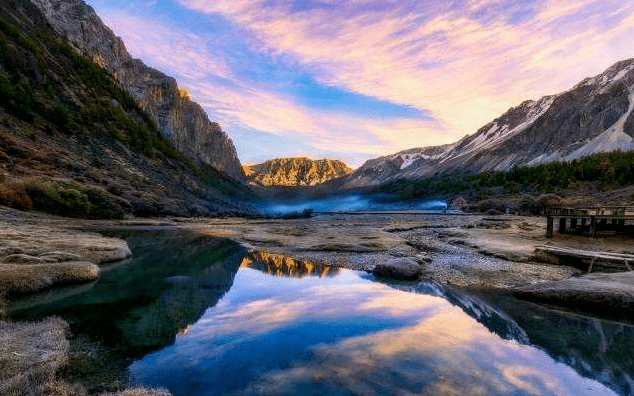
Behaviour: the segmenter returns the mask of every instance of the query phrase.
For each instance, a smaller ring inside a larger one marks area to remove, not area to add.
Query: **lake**
[[[597,395],[632,394],[634,331],[629,325],[555,311],[514,299],[510,294],[468,291],[427,282],[381,282],[365,272],[329,268],[263,252],[249,252],[229,240],[166,230],[148,232],[121,232],[116,235],[127,240],[134,254],[131,260],[105,266],[101,279],[93,284],[59,289],[16,301],[11,308],[14,319],[26,319],[55,314],[67,319],[74,333],[83,335],[107,350],[110,360],[123,367],[133,383],[166,388],[176,395]]]

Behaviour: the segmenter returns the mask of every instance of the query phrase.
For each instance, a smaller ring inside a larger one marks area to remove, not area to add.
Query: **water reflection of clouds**
[[[198,381],[208,381],[216,386],[226,378],[212,376],[211,371],[243,370],[239,388],[221,390],[245,395],[304,394],[308,393],[333,394],[346,390],[355,395],[438,395],[442,394],[475,395],[579,395],[584,394],[609,395],[613,393],[597,382],[580,377],[573,369],[557,362],[538,349],[500,338],[474,319],[442,298],[399,291],[378,283],[359,278],[355,272],[345,271],[335,278],[308,277],[299,279],[275,278],[251,269],[242,269],[236,276],[234,286],[216,306],[208,310],[200,321],[190,327],[187,335],[179,336],[174,346],[148,356],[131,367],[133,375],[139,380],[152,378],[153,372],[165,370],[164,377],[170,377],[169,368],[197,367],[206,373]],[[245,363],[245,359],[278,359],[282,360],[271,366],[259,366],[260,362]],[[249,364],[258,366],[250,370],[243,367]],[[319,325],[330,324],[325,332]]]
[[[321,381],[324,393],[337,388],[351,389],[351,394],[368,395],[491,395],[612,395],[616,394],[599,383],[581,377],[571,368],[555,361],[542,351],[510,341],[501,340],[472,319],[465,320],[460,310],[451,310],[422,320],[414,326],[392,330],[388,330],[349,339],[329,345],[320,345],[314,348],[312,358],[286,370],[270,371],[242,393],[246,395],[258,390],[257,394],[292,394],[300,389],[301,384]]]

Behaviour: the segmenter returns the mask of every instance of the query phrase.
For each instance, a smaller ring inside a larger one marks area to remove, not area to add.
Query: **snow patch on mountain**
[[[553,162],[559,161],[561,158],[561,153],[558,149],[557,151],[550,153],[545,153],[540,155],[529,162],[525,165],[530,167]]]
[[[490,129],[478,135],[467,147],[468,150],[478,150],[490,148],[498,143],[506,140],[528,128],[552,106],[556,96],[547,96],[537,101],[527,102],[528,110],[526,114],[524,122],[521,123],[512,128],[506,124],[501,126],[496,122],[492,125]]]
[[[620,80],[628,73],[632,70],[634,69],[634,64],[633,64],[618,72],[613,78],[609,80],[609,83],[615,82]]]
[[[566,162],[600,152],[606,152],[618,150],[625,151],[629,151],[634,150],[634,139],[624,132],[624,127],[627,120],[634,110],[634,94],[629,96],[630,105],[627,112],[610,128],[577,150],[565,157]]]
[[[401,170],[406,169],[417,161],[421,159],[430,160],[436,160],[441,158],[447,152],[438,153],[440,154],[433,155],[425,154],[422,150],[419,152],[411,152],[400,154],[394,157],[394,159],[399,158],[403,161],[400,167]]]

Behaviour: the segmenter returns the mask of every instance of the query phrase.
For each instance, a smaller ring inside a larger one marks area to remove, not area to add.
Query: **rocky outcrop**
[[[359,187],[377,185],[401,178],[417,179],[453,171],[483,172],[488,171],[506,171],[519,166],[532,166],[561,160],[568,161],[581,158],[592,154],[617,150],[629,151],[634,149],[634,58],[617,63],[598,76],[586,79],[568,91],[552,96],[546,96],[536,101],[529,100],[509,110],[498,118],[479,129],[475,134],[466,136],[455,144],[414,149],[370,160],[344,179],[343,188]]]
[[[373,274],[378,277],[389,278],[400,280],[416,280],[422,275],[422,269],[419,263],[413,258],[406,257],[404,258],[397,258],[388,260],[387,262],[376,265],[373,270]]]
[[[622,320],[631,320],[634,313],[634,271],[615,273],[594,273],[559,281],[536,283],[516,289],[514,293],[519,298],[568,308],[577,311]]]
[[[245,173],[250,184],[266,186],[313,186],[345,175],[353,171],[344,163],[337,160],[321,159],[323,160],[313,160],[303,157],[301,158],[283,158],[270,160],[260,164],[243,167]]]
[[[45,16],[50,25],[82,53],[110,72],[126,91],[130,93],[144,111],[148,113],[159,129],[162,135],[168,138],[178,150],[195,163],[204,163],[210,165],[236,179],[245,180],[234,145],[218,124],[210,121],[203,109],[186,95],[180,93],[175,79],[147,66],[139,60],[132,59],[124,44],[101,20],[92,8],[81,0],[31,0]]]

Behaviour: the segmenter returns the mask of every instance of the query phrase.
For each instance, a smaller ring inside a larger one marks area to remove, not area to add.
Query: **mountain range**
[[[585,79],[569,90],[556,95],[546,96],[536,101],[530,100],[510,109],[502,115],[484,126],[472,135],[468,135],[454,144],[411,149],[394,154],[370,160],[350,174],[335,182],[339,188],[354,188],[380,185],[399,179],[420,179],[431,176],[458,171],[479,173],[489,171],[507,171],[515,167],[531,166],[558,161],[569,161],[597,153],[617,150],[628,151],[634,150],[634,58],[615,64],[599,75]]]
[[[208,164],[238,180],[244,180],[240,162],[233,144],[218,124],[210,121],[202,108],[179,89],[175,79],[157,70],[147,66],[141,61],[133,58],[127,51],[124,43],[101,20],[94,10],[82,0],[30,0],[42,13],[52,28],[77,50],[108,71],[114,78],[135,100],[138,104],[152,119],[158,127],[161,134],[173,143],[174,147],[195,163]]]
[[[122,42],[102,22],[91,7],[79,0],[8,0],[0,2],[0,204],[26,209],[32,208],[65,215],[87,217],[122,217],[126,214],[145,215],[196,215],[207,216],[252,214],[248,201],[254,197],[246,182],[232,142],[216,123],[211,122],[200,106],[180,92],[174,79],[131,58]]]
[[[297,158],[271,160],[261,164],[242,167],[232,141],[178,85],[174,79],[132,57],[121,40],[104,24],[92,8],[81,0],[5,0],[0,6],[0,203],[41,209],[58,213],[82,215],[96,214],[101,204],[110,208],[103,213],[207,215],[252,213],[243,199],[254,195],[247,182],[261,192],[263,187],[319,187],[321,194],[340,190],[373,188],[398,180],[417,180],[458,171],[478,173],[578,159],[599,152],[634,150],[634,60],[620,61],[596,77],[585,79],[567,91],[534,101],[530,100],[512,108],[474,133],[452,144],[411,149],[368,161],[354,171],[340,161]],[[70,202],[76,206],[62,210]]]

